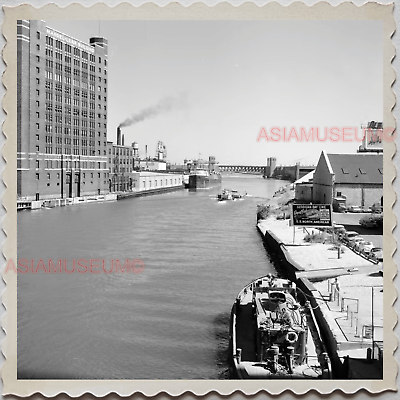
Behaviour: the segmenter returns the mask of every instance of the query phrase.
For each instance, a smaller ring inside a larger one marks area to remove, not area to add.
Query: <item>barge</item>
[[[271,275],[267,275],[253,281],[243,288],[237,297],[231,312],[230,339],[230,374],[232,379],[332,379],[331,363],[322,341],[312,308],[306,300],[302,306],[297,300],[298,290],[295,284],[289,280],[276,278]]]

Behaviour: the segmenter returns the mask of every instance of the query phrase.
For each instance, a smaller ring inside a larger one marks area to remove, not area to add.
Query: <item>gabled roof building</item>
[[[325,204],[333,203],[338,199],[344,199],[346,206],[355,205],[362,207],[369,207],[376,203],[382,203],[383,199],[383,154],[368,154],[364,153],[350,154],[327,154],[324,150],[321,155],[313,177],[313,192],[314,202]]]

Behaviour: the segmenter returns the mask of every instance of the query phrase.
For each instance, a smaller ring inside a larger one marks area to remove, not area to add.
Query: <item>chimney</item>
[[[122,136],[122,144],[124,147],[124,133]]]
[[[121,143],[121,129],[118,125],[117,130],[117,145],[120,145]]]

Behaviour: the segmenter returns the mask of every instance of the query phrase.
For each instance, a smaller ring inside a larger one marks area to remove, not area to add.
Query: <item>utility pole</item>
[[[372,313],[371,311],[372,319],[372,353],[372,361],[374,358],[374,286],[371,287],[372,291]]]

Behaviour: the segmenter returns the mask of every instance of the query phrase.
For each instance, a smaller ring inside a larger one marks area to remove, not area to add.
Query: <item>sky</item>
[[[271,127],[291,129],[318,127],[321,132],[327,127],[357,127],[372,120],[383,121],[383,107],[382,25],[380,21],[75,21],[46,21],[47,25],[79,40],[89,43],[89,38],[99,35],[108,39],[108,140],[116,141],[116,127],[122,123],[134,123],[122,127],[126,145],[138,141],[140,154],[144,158],[146,144],[149,156],[155,156],[158,140],[166,145],[168,161],[180,164],[185,159],[213,156],[222,164],[265,165],[267,157],[277,157],[277,165],[288,165],[299,162],[303,165],[316,164],[322,150],[334,153],[356,152],[359,143],[355,141],[300,141],[293,138],[289,141],[258,139],[261,128],[265,128],[269,139]]]

